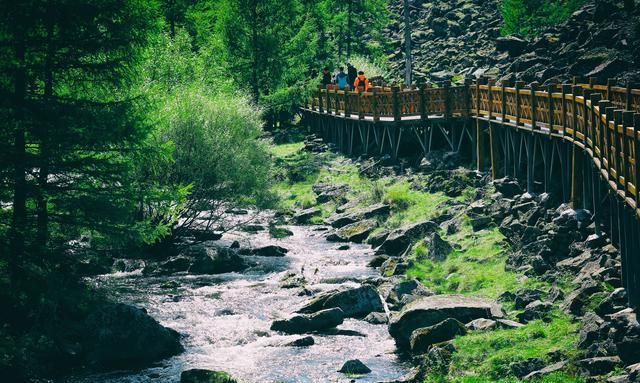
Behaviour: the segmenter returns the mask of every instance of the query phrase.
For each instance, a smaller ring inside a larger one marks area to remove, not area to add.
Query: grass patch
[[[304,142],[294,142],[296,143],[291,143],[271,146],[271,152],[274,157],[282,159],[293,155],[301,151],[304,146]]]
[[[550,350],[560,350],[570,357],[575,354],[575,344],[578,337],[577,332],[578,324],[565,314],[554,310],[551,322],[534,321],[521,328],[515,329],[502,329],[489,332],[473,333],[454,339],[454,344],[459,351],[454,353],[450,369],[449,377],[451,382],[493,382],[497,381],[518,382],[516,378],[509,378],[510,373],[510,364],[532,358],[541,358],[545,360]],[[580,382],[564,373],[560,373],[546,378],[542,382]]]
[[[474,233],[469,223],[465,222],[458,233],[450,236],[443,236],[448,242],[461,246],[459,250],[453,250],[444,261],[439,262],[424,258],[426,251],[424,244],[418,243],[414,248],[416,259],[413,267],[408,270],[407,275],[417,279],[437,294],[445,294],[452,293],[470,295],[477,295],[491,298],[495,298],[505,291],[519,287],[518,277],[516,273],[505,271],[506,252],[504,246],[504,237],[497,228],[493,228]]]
[[[441,193],[429,193],[413,189],[408,181],[403,180],[384,187],[383,201],[391,206],[393,213],[385,223],[386,229],[394,229],[406,224],[412,223],[432,218],[440,212],[435,208],[441,203],[452,198],[450,198]]]

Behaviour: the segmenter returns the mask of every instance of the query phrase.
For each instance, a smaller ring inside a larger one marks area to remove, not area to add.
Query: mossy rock
[[[240,383],[233,378],[228,374],[224,372],[201,369],[193,369],[191,370],[183,371],[180,379],[180,383]]]

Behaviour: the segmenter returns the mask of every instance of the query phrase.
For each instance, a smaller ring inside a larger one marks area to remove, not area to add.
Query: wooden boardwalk
[[[468,82],[456,87],[445,81],[436,88],[428,84],[419,88],[373,87],[367,92],[340,91],[330,86],[316,89],[302,112],[306,123],[347,153],[388,154],[396,158],[404,151],[421,151],[425,154],[435,148],[467,152],[471,155],[479,171],[491,171],[493,179],[511,175],[526,182],[528,192],[552,192],[575,207],[589,209],[595,214],[596,232],[607,231],[622,255],[624,286],[628,289],[631,305],[640,306],[640,159],[640,90],[629,86],[616,86],[611,80],[605,85],[596,84],[593,79],[586,83],[558,84],[540,88],[535,82],[526,88],[522,82],[496,84],[493,80],[482,79],[474,83]]]

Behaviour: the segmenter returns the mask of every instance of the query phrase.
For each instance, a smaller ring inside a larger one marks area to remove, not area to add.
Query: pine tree
[[[153,4],[140,0],[88,0],[84,1],[46,0],[4,2],[0,11],[0,56],[11,59],[1,60],[0,89],[12,102],[2,104],[3,113],[10,116],[2,131],[12,131],[11,158],[2,158],[11,162],[12,178],[4,180],[12,194],[12,221],[10,227],[10,264],[14,275],[26,256],[40,254],[50,246],[57,246],[82,231],[119,235],[136,226],[132,213],[136,208],[140,191],[130,179],[133,168],[130,156],[140,149],[149,129],[144,119],[143,102],[134,94],[137,59],[150,34],[155,33],[158,17]]]

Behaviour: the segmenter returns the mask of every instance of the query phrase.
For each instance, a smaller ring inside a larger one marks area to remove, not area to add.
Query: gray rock
[[[315,344],[315,342],[314,338],[310,336],[306,336],[306,337],[299,338],[293,341],[286,344],[285,345],[285,346],[298,347],[308,347]]]
[[[175,355],[183,351],[179,334],[175,331],[162,326],[144,311],[135,307],[123,304],[106,304],[91,312],[85,322],[83,347],[85,356],[85,362],[94,368],[102,369],[111,368],[128,368],[141,367],[164,358]]]
[[[576,361],[575,363],[582,375],[587,376],[597,376],[604,375],[612,371],[621,364],[621,360],[616,356],[612,357],[603,357],[589,358]]]
[[[563,370],[567,366],[568,362],[566,361],[562,361],[555,363],[545,367],[539,370],[531,372],[525,376],[524,376],[523,380],[531,380],[538,379],[552,373],[557,372]]]
[[[530,303],[541,299],[543,294],[542,290],[527,288],[522,288],[515,291],[514,306],[515,309],[522,309]]]
[[[328,292],[317,297],[300,309],[299,312],[304,313],[310,313],[330,308],[340,308],[345,317],[353,317],[360,318],[365,316],[372,312],[384,312],[384,305],[376,289],[370,285],[364,285],[357,288]]]
[[[372,219],[365,220],[349,224],[338,229],[327,236],[327,241],[338,242],[354,242],[359,243],[364,241],[377,226],[377,221]]]
[[[494,320],[483,318],[478,318],[466,324],[465,327],[470,330],[475,331],[486,331],[496,329],[499,323]]]
[[[386,314],[381,312],[373,312],[369,314],[363,319],[363,320],[369,323],[374,324],[387,324],[388,322],[388,318]]]
[[[510,369],[513,374],[517,377],[521,378],[533,372],[534,371],[542,369],[544,366],[544,361],[539,358],[530,358],[523,361],[515,362],[510,364]]]
[[[267,257],[283,257],[288,253],[288,249],[275,245],[269,245],[253,249],[251,252],[253,255]]]
[[[398,256],[405,252],[412,242],[420,237],[425,235],[430,232],[434,232],[438,230],[438,225],[432,221],[422,221],[393,231],[388,235],[384,242],[380,245],[376,251],[377,254],[386,254],[392,256]]]
[[[246,262],[233,250],[225,248],[220,248],[216,249],[212,248],[207,248],[207,254],[195,259],[187,271],[192,274],[218,274],[245,270],[248,266]]]
[[[340,308],[332,308],[325,310],[319,311],[313,314],[305,315],[296,315],[288,319],[275,321],[272,323],[271,330],[292,334],[297,334],[309,332],[327,330],[335,327],[343,323],[344,314]]]
[[[401,347],[408,347],[410,342],[411,333],[415,330],[419,328],[432,326],[448,318],[452,318],[464,323],[480,318],[499,318],[503,316],[501,309],[497,304],[492,301],[480,298],[456,295],[435,295],[428,297],[422,298],[411,303],[404,307],[402,311],[391,319],[389,327],[389,332],[396,342]]]
[[[437,261],[444,261],[447,257],[452,250],[453,252],[453,247],[446,241],[441,238],[438,233],[431,233],[425,238],[425,242],[428,252],[428,258]]]
[[[180,383],[237,383],[237,380],[233,379],[230,375],[224,372],[200,369],[190,369],[192,370],[182,371],[180,379]]]
[[[549,302],[543,302],[538,300],[528,304],[523,312],[517,315],[518,320],[525,323],[537,319],[544,319],[548,317],[548,315],[552,308],[552,304]]]
[[[371,369],[367,367],[364,363],[357,359],[349,360],[343,364],[341,368],[338,372],[346,374],[352,374],[359,375],[371,373]]]
[[[412,332],[410,339],[410,350],[414,353],[422,353],[427,352],[430,346],[434,344],[453,339],[456,335],[466,335],[466,329],[464,324],[457,320],[452,318],[448,318],[432,326],[417,329]]]
[[[304,224],[309,222],[313,217],[320,216],[322,212],[319,208],[313,207],[301,211],[294,215],[293,219],[294,219],[296,223],[300,224]]]
[[[524,327],[524,324],[514,321],[506,319],[503,319],[497,318],[496,321],[499,327],[507,329],[519,328]]]

